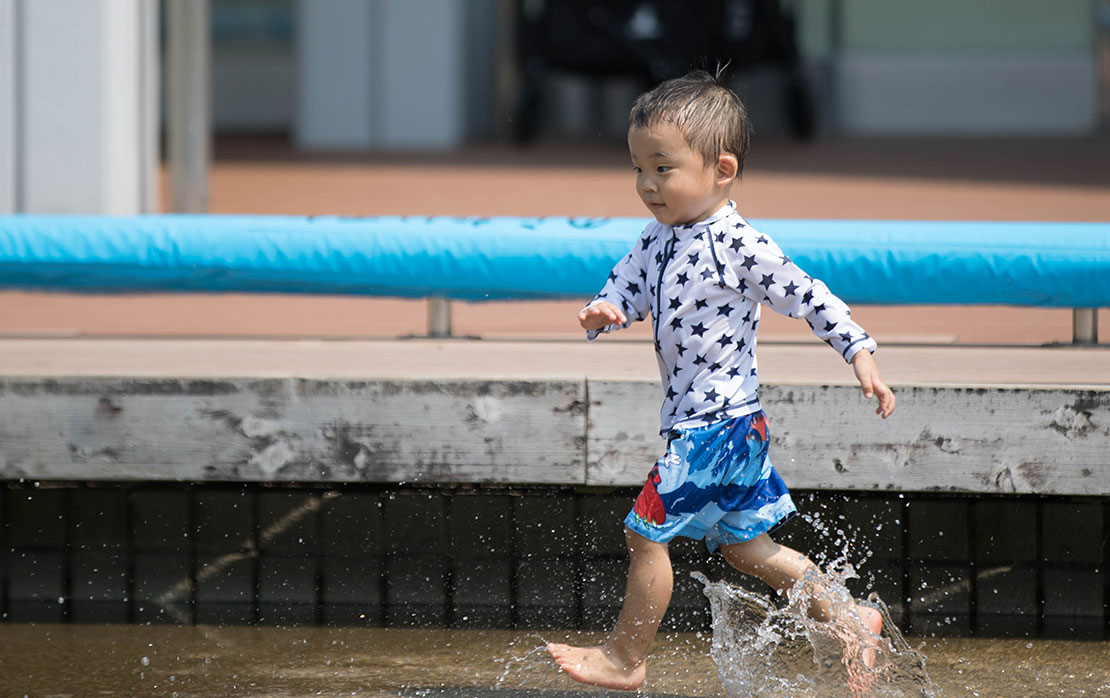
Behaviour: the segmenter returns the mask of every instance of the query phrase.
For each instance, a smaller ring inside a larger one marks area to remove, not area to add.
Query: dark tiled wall
[[[310,488],[250,486],[40,485],[7,482],[0,498],[3,573],[0,577],[0,611],[6,621],[314,624],[528,628],[606,628],[615,620],[623,592],[626,559],[621,522],[636,494],[634,489],[603,491],[562,488]],[[775,537],[825,564],[846,554],[860,575],[849,584],[856,594],[878,592],[904,627],[916,634],[1058,635],[1104,637],[1108,634],[1110,499],[1010,498],[794,492],[803,514],[785,525]],[[672,545],[677,585],[665,626],[685,630],[708,628],[708,607],[691,570],[765,591],[761,582],[740,576],[698,543],[682,540]]]

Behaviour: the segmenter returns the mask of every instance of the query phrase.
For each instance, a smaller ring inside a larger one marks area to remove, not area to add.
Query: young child
[[[767,533],[796,512],[788,491],[769,461],[767,424],[757,395],[756,334],[762,304],[790,317],[804,317],[815,333],[850,363],[866,398],[878,398],[877,414],[887,419],[895,408],[895,395],[881,378],[872,354],[877,344],[851,319],[848,307],[823,284],[800,269],[765,235],[750,227],[730,202],[730,189],[740,175],[749,140],[747,111],[735,93],[707,73],[699,71],[665,82],[638,98],[631,109],[628,140],[639,195],[654,217],[626,257],[615,266],[601,292],[577,316],[589,339],[652,316],[655,349],[665,393],[661,411],[662,433],[669,439],[665,455],[656,463],[624,524],[630,562],[625,597],[618,620],[603,646],[580,647],[551,643],[546,647],[560,668],[580,682],[621,690],[636,690],[645,680],[645,659],[671,597],[673,578],[667,543],[677,535],[704,540],[733,566],[784,593],[816,566],[803,554],[773,542]],[[861,605],[852,610],[872,633],[878,634],[882,620],[876,610]],[[834,611],[828,601],[814,599],[808,613],[819,621],[833,620]]]

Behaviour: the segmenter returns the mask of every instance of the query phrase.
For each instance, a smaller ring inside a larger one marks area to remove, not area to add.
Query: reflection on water
[[[429,698],[564,698],[606,695],[595,691],[582,691],[554,668],[540,648],[545,640],[592,642],[601,639],[596,634],[549,632],[318,628],[38,625],[0,624],[0,697],[88,697],[99,696],[308,698],[314,696],[378,698],[423,695]],[[928,658],[928,674],[943,696],[994,698],[1065,696],[1110,696],[1110,642],[964,639],[909,641]],[[647,696],[726,696],[711,656],[711,638],[702,634],[661,634],[653,651]]]

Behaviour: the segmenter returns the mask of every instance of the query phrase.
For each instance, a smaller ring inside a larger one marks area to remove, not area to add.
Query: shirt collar
[[[717,222],[735,213],[735,204],[730,199],[722,207],[705,219],[692,224],[673,226],[675,232],[683,232],[692,231],[696,233],[705,229]]]

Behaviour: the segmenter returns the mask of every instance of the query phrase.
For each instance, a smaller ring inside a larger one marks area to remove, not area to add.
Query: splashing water
[[[563,677],[557,672],[552,670],[553,665],[546,648],[547,641],[536,633],[515,639],[509,649],[508,654],[493,661],[504,665],[495,683],[496,688],[505,690],[529,688],[538,683],[556,685]]]
[[[877,639],[862,625],[856,603],[842,583],[855,572],[847,565],[823,577],[805,576],[787,595],[789,602],[780,608],[769,598],[722,582],[711,582],[697,571],[691,575],[702,583],[711,606],[713,639],[711,653],[723,686],[730,697],[775,698],[894,697],[936,698],[941,690],[931,682],[925,670],[925,656],[909,647],[891,619],[887,606],[873,594],[866,604],[877,609],[883,617],[883,636]],[[824,623],[811,618],[807,609],[815,598],[829,601],[833,619]],[[862,662],[863,652],[874,655],[873,661]]]

